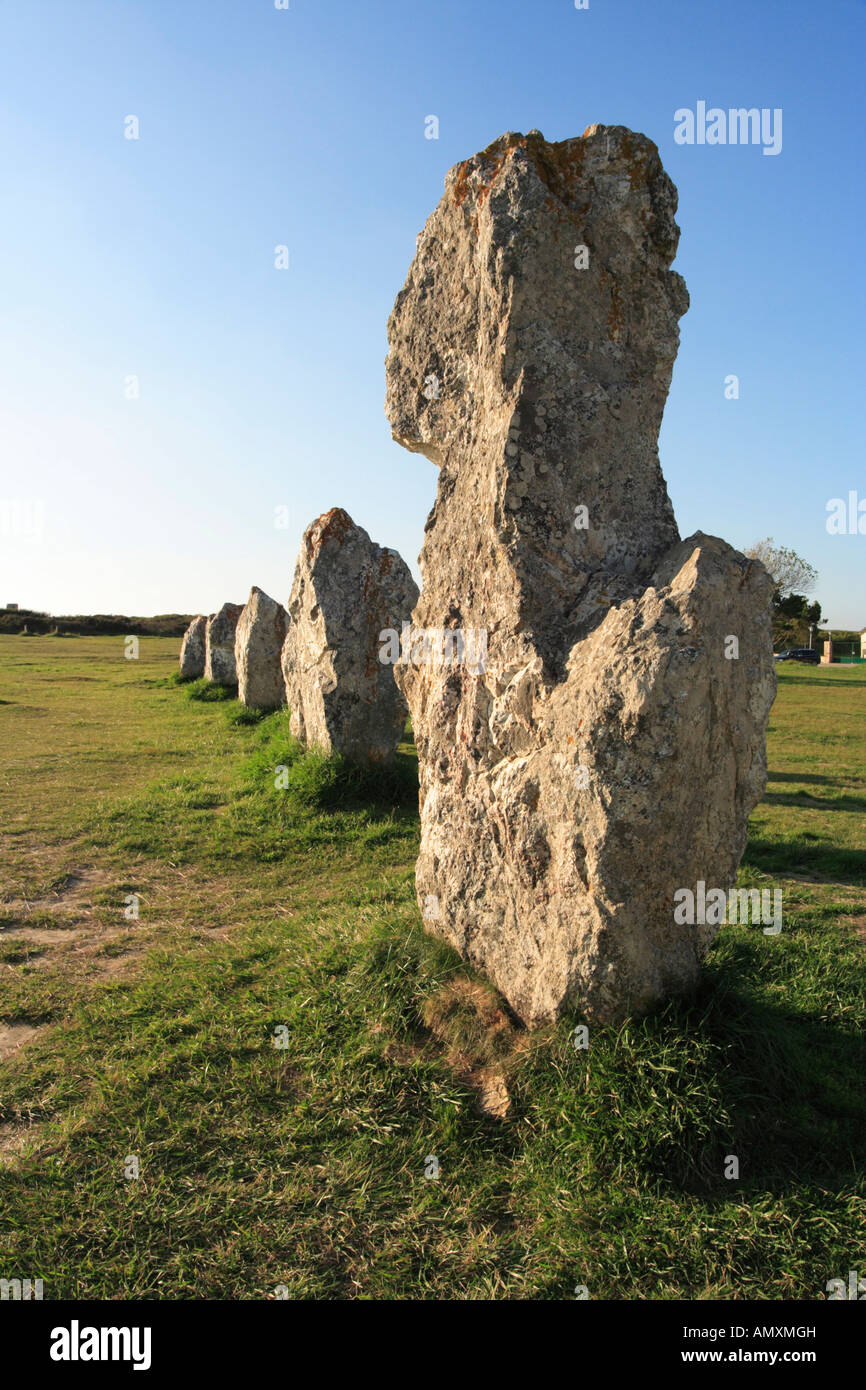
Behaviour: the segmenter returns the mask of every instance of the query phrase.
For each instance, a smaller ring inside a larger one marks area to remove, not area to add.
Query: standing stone
[[[385,634],[400,633],[419,594],[407,565],[395,550],[381,547],[339,507],[314,520],[303,536],[289,603],[289,627],[281,659],[292,734],[304,743],[339,753],[360,765],[392,759],[406,723],[407,706],[394,678],[394,660],[400,656]]]
[[[658,434],[688,297],[683,279],[669,268],[677,248],[676,192],[651,141],[620,126],[591,126],[582,137],[550,144],[537,132],[507,135],[448,174],[443,198],[429,219],[390,319],[386,409],[395,439],[440,466],[437,498],[426,527],[416,627],[485,631],[485,665],[414,663],[396,668],[410,707],[419,755],[422,840],[415,881],[424,922],[488,975],[528,1025],[577,1007],[590,1019],[613,1022],[693,987],[717,925],[679,923],[677,890],[730,886],[745,845],[747,820],[766,783],[765,728],[774,692],[768,574],[722,541],[699,533],[681,542],[658,459]]]
[[[247,603],[238,621],[235,638],[235,658],[238,686],[238,698],[247,707],[262,710],[274,709],[285,703],[285,686],[281,669],[281,654],[287,631],[288,616],[284,607],[254,585]]]
[[[206,630],[204,677],[208,680],[220,685],[230,687],[237,684],[237,675],[235,661],[235,637],[238,621],[243,610],[243,605],[225,603],[219,611],[207,619]]]
[[[199,615],[192,620],[183,637],[180,654],[180,677],[187,679],[196,679],[204,676],[207,617]]]

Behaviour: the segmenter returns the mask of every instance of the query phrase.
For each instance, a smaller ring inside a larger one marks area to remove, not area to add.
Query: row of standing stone
[[[523,1022],[534,1026],[574,1007],[594,1022],[616,1022],[695,989],[716,925],[685,922],[674,913],[678,891],[702,884],[727,889],[735,882],[750,815],[766,785],[765,731],[775,689],[770,616],[772,581],[761,566],[701,531],[681,541],[658,457],[658,436],[689,292],[672,264],[678,244],[677,195],[651,140],[622,126],[591,125],[582,137],[548,143],[539,131],[510,132],[448,173],[443,197],[419,236],[413,261],[388,323],[386,412],[394,439],[440,468],[436,502],[425,527],[421,600],[399,555],[377,547],[339,510],[318,519],[304,536],[286,621],[280,666],[294,734],[365,763],[392,756],[409,706],[418,755],[421,837],[415,887],[425,923],[491,979]],[[379,660],[382,629],[399,629],[412,610],[416,632],[485,633],[484,667],[434,670],[414,656],[396,668]],[[267,658],[273,675],[279,641],[253,636],[274,611],[251,599],[236,669],[240,683]],[[224,608],[205,635],[212,679],[220,640],[231,650],[231,613]]]
[[[404,728],[408,710],[405,699],[395,683],[393,665],[380,661],[382,631],[400,630],[417,601],[418,591],[406,564],[395,550],[380,546],[339,507],[316,519],[304,532],[287,609],[255,585],[246,605],[226,603],[212,616],[196,615],[184,636],[180,656],[180,675],[187,679],[200,678],[238,690],[238,699],[250,709],[273,710],[288,704],[291,733],[303,743],[340,754],[364,765],[392,759]]]

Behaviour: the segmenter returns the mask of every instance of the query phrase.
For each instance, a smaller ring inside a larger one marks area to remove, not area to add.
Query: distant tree
[[[817,601],[810,603],[806,596],[796,593],[792,593],[782,599],[774,599],[774,610],[782,617],[803,621],[808,624],[818,624],[821,620],[822,613],[821,606]]]
[[[773,639],[775,648],[814,645],[810,639],[810,629],[812,625],[817,626],[822,621],[820,603],[810,601],[802,594],[793,593],[780,600],[777,591],[772,600]]]
[[[776,587],[776,605],[791,596],[807,594],[814,588],[818,578],[817,570],[791,549],[775,545],[771,537],[753,544],[745,553],[747,557],[761,561],[772,577]]]

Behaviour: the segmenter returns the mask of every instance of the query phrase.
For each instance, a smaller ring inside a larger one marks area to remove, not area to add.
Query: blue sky
[[[701,529],[743,546],[766,535],[795,548],[820,570],[816,594],[834,626],[866,626],[866,535],[828,535],[827,501],[854,492],[866,503],[863,427],[863,71],[866,6],[861,0],[654,0],[594,0],[580,12],[571,0],[332,0],[291,0],[288,12],[261,0],[7,0],[0,8],[0,505],[0,599],[59,613],[213,611],[225,600],[244,601],[253,582],[285,602],[302,529],[335,504],[415,566],[437,481],[434,465],[392,443],[383,411],[386,320],[448,169],[506,131],[539,128],[549,140],[579,135],[592,122],[625,124],[652,137],[680,194],[678,268],[691,294],[660,442],[662,464],[682,535]],[[783,109],[783,150],[767,157],[758,146],[676,145],[674,111],[697,105]],[[275,246],[289,247],[289,270],[274,269]],[[139,140],[123,138],[126,116],[139,117]],[[727,375],[739,376],[739,400],[724,399]],[[439,139],[425,139],[425,116],[439,117]],[[124,397],[134,375],[140,397]]]

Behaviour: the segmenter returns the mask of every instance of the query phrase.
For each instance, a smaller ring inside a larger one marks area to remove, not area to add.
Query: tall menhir
[[[674,892],[694,884],[731,885],[744,848],[748,816],[766,785],[765,729],[774,689],[767,573],[720,540],[699,533],[681,542],[658,459],[657,440],[688,296],[682,278],[670,269],[677,248],[676,192],[651,141],[620,126],[591,126],[583,137],[550,144],[537,132],[507,135],[448,174],[443,198],[426,225],[388,324],[387,411],[396,440],[440,466],[439,486],[420,561],[424,586],[413,617],[416,627],[487,630],[486,669],[409,664],[396,670],[410,707],[420,761],[422,840],[415,881],[425,920],[493,980],[522,1019],[533,1025],[573,1006],[591,1018],[612,1021],[693,988],[715,928],[674,923]]]

